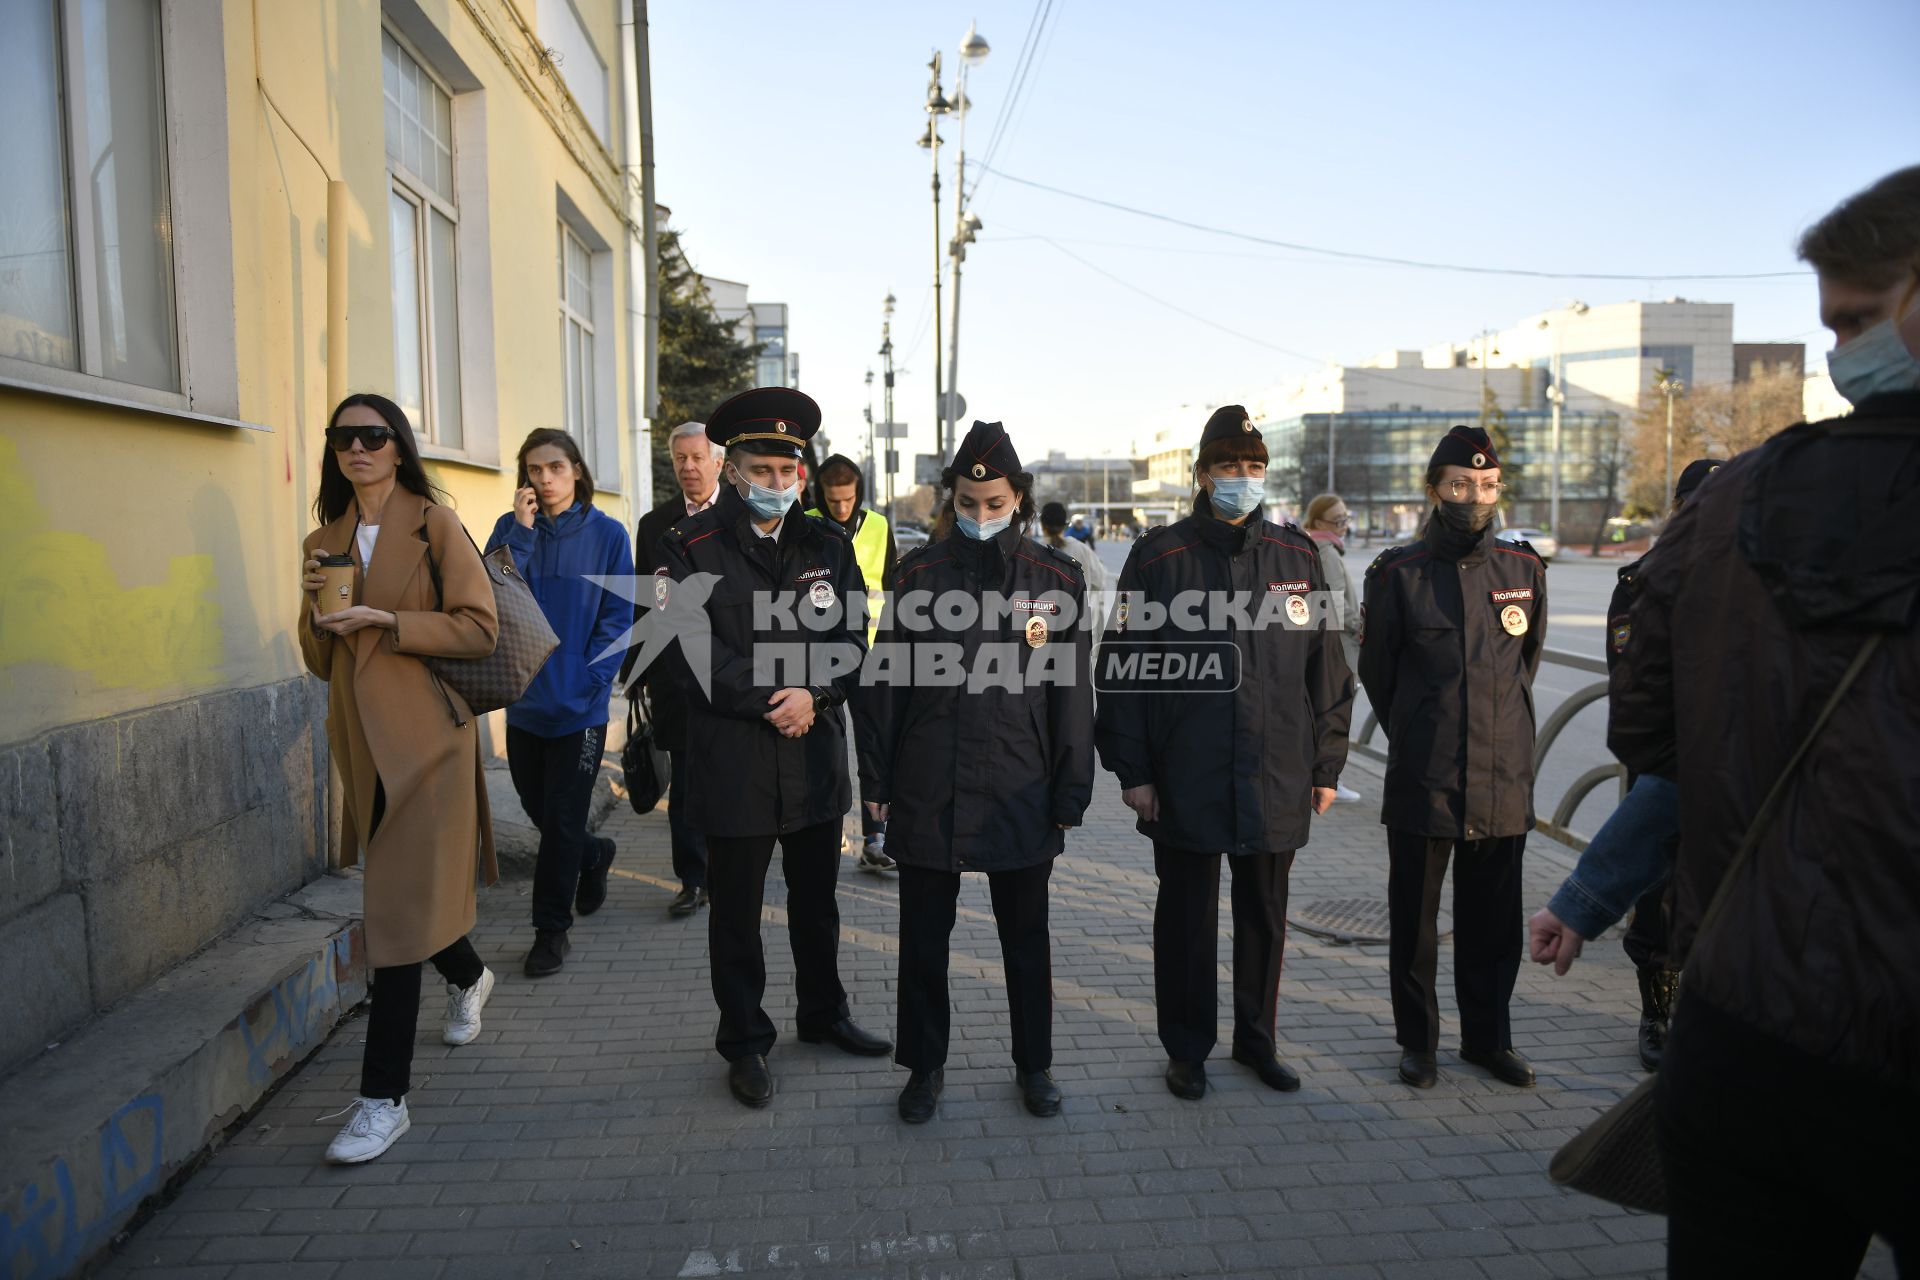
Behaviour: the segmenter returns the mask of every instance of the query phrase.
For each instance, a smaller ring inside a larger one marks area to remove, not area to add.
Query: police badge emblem
[[[1037,649],[1049,642],[1049,631],[1045,618],[1038,615],[1029,618],[1025,628],[1026,643],[1032,648]]]
[[[809,597],[812,604],[815,608],[823,610],[830,608],[834,602],[834,592],[828,581],[820,580],[813,583],[809,590]]]
[[[1500,617],[1503,628],[1508,634],[1518,637],[1525,634],[1529,628],[1529,621],[1526,611],[1517,605],[1509,605],[1502,609]]]
[[[664,610],[667,606],[670,590],[670,578],[663,575],[655,575],[653,590],[654,601],[656,609]]]
[[[1288,595],[1285,605],[1286,615],[1290,623],[1297,627],[1305,627],[1310,619],[1310,612],[1307,600],[1300,594]]]

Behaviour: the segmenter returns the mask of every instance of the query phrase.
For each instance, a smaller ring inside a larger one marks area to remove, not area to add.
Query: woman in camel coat
[[[304,540],[308,593],[322,585],[320,556],[347,555],[355,564],[352,604],[343,608],[306,596],[298,629],[306,667],[329,684],[328,744],[343,783],[342,862],[364,862],[365,929],[372,983],[361,1094],[352,1117],[328,1150],[330,1161],[355,1164],[382,1154],[409,1126],[405,1103],[420,996],[421,964],[430,961],[449,985],[448,1044],[470,1042],[494,979],[466,938],[475,921],[477,878],[497,879],[476,722],[458,693],[441,683],[422,658],[477,658],[492,653],[498,628],[491,582],[456,513],[435,502],[404,412],[385,397],[361,393],[341,402],[328,426],[316,514],[323,525]]]

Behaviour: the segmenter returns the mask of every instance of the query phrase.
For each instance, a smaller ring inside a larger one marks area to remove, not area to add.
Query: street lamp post
[[[894,470],[892,466],[894,443],[894,409],[893,396],[895,376],[890,328],[896,302],[894,295],[890,291],[883,302],[883,341],[878,353],[883,360],[883,409],[887,428],[886,449],[880,458],[880,465],[885,474],[886,515],[890,523],[894,518]]]
[[[982,225],[979,217],[966,209],[965,154],[966,121],[971,105],[965,89],[968,70],[986,59],[990,52],[989,45],[972,24],[959,49],[961,63],[956,78],[956,93],[953,106],[959,120],[956,166],[955,229],[948,251],[953,260],[953,293],[950,344],[947,366],[947,396],[942,402],[943,416],[953,416],[956,434],[959,405],[957,374],[960,328],[962,266],[966,245],[973,242]]]
[[[1673,441],[1674,397],[1684,391],[1684,382],[1673,374],[1672,370],[1662,368],[1657,377],[1658,386],[1664,392],[1666,399],[1665,462],[1665,488],[1663,492],[1670,499],[1674,486]]]
[[[1543,329],[1551,324],[1554,334],[1554,350],[1551,384],[1546,392],[1552,411],[1551,429],[1550,504],[1548,529],[1557,539],[1560,535],[1560,517],[1562,454],[1562,413],[1566,400],[1562,384],[1564,373],[1563,323],[1556,320],[1542,319],[1539,324]],[[1584,316],[1590,309],[1586,303],[1576,300],[1563,309],[1575,316]]]
[[[929,64],[931,73],[925,110],[928,116],[926,129],[918,144],[929,151],[931,160],[934,242],[933,313],[934,335],[934,387],[936,403],[936,453],[943,458],[947,455],[942,381],[942,282],[943,274],[940,207],[940,179],[938,153],[942,140],[937,132],[938,117],[953,112],[953,106],[945,97],[940,83],[942,54],[935,50]]]
[[[865,373],[864,381],[867,389],[868,399],[865,415],[869,431],[867,458],[867,494],[871,497],[878,492],[878,479],[875,450],[875,432],[873,406],[873,391],[874,375],[872,369],[868,368]]]

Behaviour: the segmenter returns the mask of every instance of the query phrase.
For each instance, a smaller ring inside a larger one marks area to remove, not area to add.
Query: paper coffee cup
[[[319,613],[328,614],[350,607],[352,603],[356,566],[352,558],[344,554],[319,556],[320,572],[325,581],[318,594]]]

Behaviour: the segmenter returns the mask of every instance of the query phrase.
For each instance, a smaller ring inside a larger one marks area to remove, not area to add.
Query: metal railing
[[[1598,675],[1603,678],[1576,691],[1557,707],[1536,735],[1533,763],[1537,780],[1549,751],[1573,718],[1594,702],[1606,699],[1608,689],[1606,661],[1578,653],[1548,648],[1543,655],[1544,662]],[[1585,851],[1590,839],[1568,825],[1589,795],[1610,780],[1617,780],[1621,796],[1625,796],[1627,771],[1617,762],[1612,761],[1586,770],[1568,788],[1554,808],[1552,818],[1536,817],[1536,829],[1581,853]],[[1377,714],[1370,710],[1356,738],[1351,742],[1348,750],[1384,764],[1389,754],[1371,742],[1379,727]]]

